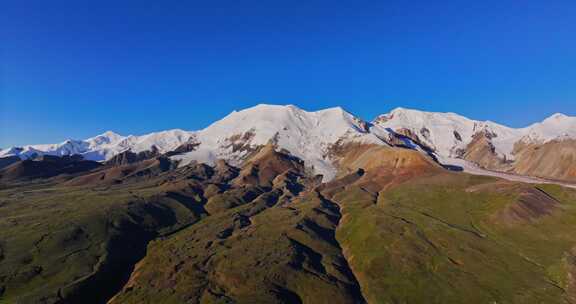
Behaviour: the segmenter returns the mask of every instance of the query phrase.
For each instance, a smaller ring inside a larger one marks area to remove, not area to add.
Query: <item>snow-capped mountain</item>
[[[104,161],[126,151],[141,152],[154,150],[160,153],[167,153],[182,165],[195,161],[213,163],[218,159],[223,159],[234,165],[238,165],[259,147],[268,143],[274,143],[277,148],[286,150],[295,156],[301,158],[314,173],[321,174],[328,180],[335,176],[337,167],[333,152],[335,148],[351,143],[386,145],[400,145],[436,155],[441,162],[448,163],[457,158],[476,164],[487,169],[549,178],[576,179],[576,161],[565,161],[576,158],[576,118],[560,114],[555,114],[541,122],[524,128],[512,128],[489,121],[476,121],[454,113],[438,113],[398,108],[389,113],[378,116],[372,123],[368,123],[338,107],[317,111],[306,111],[292,105],[283,106],[262,104],[239,111],[235,111],[204,129],[198,131],[170,130],[138,136],[123,136],[110,131],[85,140],[68,140],[59,144],[31,145],[0,150],[0,157],[17,156],[24,159],[39,155],[66,155],[79,154],[90,160]],[[542,159],[547,159],[546,167],[538,166]]]
[[[407,136],[431,149],[444,164],[461,164],[458,159],[464,160],[481,168],[497,171],[557,180],[576,181],[576,117],[571,117],[561,114],[555,114],[541,122],[522,128],[511,128],[488,121],[477,121],[452,113],[436,113],[398,108],[387,114],[381,115],[375,119],[374,124],[378,126]]]
[[[324,175],[327,180],[331,178],[337,173],[329,154],[331,148],[336,144],[344,144],[350,142],[380,144],[385,145],[386,132],[380,129],[370,130],[370,125],[339,107],[313,112],[309,112],[292,105],[283,106],[262,104],[240,111],[235,111],[201,131],[172,130],[139,136],[122,136],[110,131],[88,139],[79,141],[69,140],[59,144],[16,147],[0,151],[0,157],[15,155],[26,158],[36,155],[59,155],[80,154],[91,160],[106,160],[125,151],[140,152],[156,148],[161,153],[172,151],[184,144],[194,144],[193,151],[173,156],[184,165],[194,161],[213,163],[218,159],[224,159],[233,164],[238,164],[250,153],[260,146],[272,142],[280,149],[284,149],[303,160],[315,173]]]
[[[152,133],[140,136],[122,136],[110,131],[104,133],[84,140],[67,140],[61,143],[57,144],[29,145],[20,147],[14,147],[0,151],[0,157],[15,156],[25,159],[36,156],[47,155],[59,155],[57,156],[78,154],[84,156],[85,159],[100,161],[109,159],[119,153],[129,150],[135,152],[150,150],[155,146],[162,153],[171,151],[186,142],[193,137],[194,133],[176,129],[165,131]]]
[[[525,134],[522,139],[525,142],[537,142],[544,143],[553,140],[572,139],[576,138],[576,117],[571,117],[560,113],[556,113],[542,121],[543,122],[536,123],[524,129],[525,130]]]
[[[378,116],[373,123],[378,126],[398,132],[403,130],[408,130],[422,143],[433,149],[435,153],[442,157],[456,157],[472,140],[474,135],[481,131],[485,131],[491,134],[496,134],[494,141],[494,145],[498,154],[508,157],[512,157],[513,143],[519,139],[524,133],[522,130],[514,129],[488,121],[476,121],[454,113],[449,113],[427,112],[402,108],[396,108],[389,113]]]
[[[483,121],[473,120],[454,113],[427,112],[402,108],[396,108],[389,113],[378,116],[373,123],[378,126],[398,132],[404,129],[410,131],[417,139],[431,148],[441,157],[459,157],[473,140],[475,135],[482,133],[489,137],[497,155],[509,160],[514,159],[514,145],[520,141],[531,143],[535,142],[544,143],[557,139],[570,138],[576,138],[576,117],[571,117],[561,114],[555,114],[541,122],[524,128],[512,128],[489,121]]]
[[[275,143],[278,148],[287,150],[292,154],[304,160],[308,167],[313,168],[316,173],[324,175],[325,179],[330,179],[336,174],[336,170],[328,154],[331,147],[335,144],[344,144],[348,142],[383,144],[387,144],[369,129],[370,125],[339,107],[313,112],[305,111],[293,105],[283,106],[262,104],[242,111],[233,112],[221,120],[196,133],[196,141],[200,144],[196,150],[176,157],[184,164],[194,160],[211,163],[220,158],[225,159],[235,165],[254,149],[269,142]]]

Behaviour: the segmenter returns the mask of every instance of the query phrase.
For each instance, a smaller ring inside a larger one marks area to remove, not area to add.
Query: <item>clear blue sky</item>
[[[558,112],[576,116],[576,1],[197,1],[31,1],[5,1],[0,7],[0,147],[18,144],[59,142],[69,138],[85,138],[110,129],[122,134],[139,134],[171,128],[198,129],[234,110],[260,103],[292,103],[309,110],[340,105],[366,120],[398,106],[436,111],[452,111],[477,119],[488,119],[514,126],[524,126]]]

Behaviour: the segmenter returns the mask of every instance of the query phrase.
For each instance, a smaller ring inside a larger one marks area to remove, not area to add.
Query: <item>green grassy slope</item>
[[[361,285],[366,300],[372,303],[566,303],[570,297],[566,256],[576,244],[576,191],[550,185],[525,185],[498,181],[494,179],[463,174],[443,174],[418,178],[383,191],[370,193],[357,186],[350,186],[332,197],[341,206],[344,219],[338,229],[337,238],[344,249],[349,262]],[[540,189],[559,202],[549,214],[532,213],[533,217],[510,217],[507,213],[519,213],[514,209],[532,189]]]
[[[142,182],[134,185],[120,185],[109,187],[64,187],[52,184],[36,184],[0,190],[0,302],[5,303],[58,303],[64,299],[74,302],[99,303],[113,295],[127,278],[133,264],[144,255],[147,242],[156,235],[172,231],[196,221],[202,216],[201,210],[194,207],[194,198],[185,196],[173,197],[153,183]]]
[[[334,237],[335,229],[340,217],[337,206],[324,200],[314,192],[292,200],[283,205],[279,190],[275,193],[265,194],[247,204],[210,217],[164,240],[155,241],[149,248],[148,255],[139,265],[127,287],[111,303],[262,303],[363,303],[358,286]]]

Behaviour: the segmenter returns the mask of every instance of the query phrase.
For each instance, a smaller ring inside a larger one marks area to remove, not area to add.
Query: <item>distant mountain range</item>
[[[309,112],[292,105],[281,106],[261,104],[241,111],[235,111],[201,131],[170,130],[138,136],[123,136],[110,131],[85,140],[70,140],[57,144],[29,145],[0,150],[0,166],[18,160],[14,156],[24,159],[45,155],[82,155],[86,160],[105,161],[128,151],[135,153],[150,151],[161,153],[170,153],[172,158],[186,164],[195,161],[213,164],[218,159],[223,159],[233,164],[240,164],[250,152],[269,142],[304,160],[308,168],[330,180],[337,174],[337,159],[333,153],[339,147],[352,143],[360,144],[399,145],[417,149],[435,156],[442,164],[453,164],[459,158],[485,169],[566,181],[576,181],[576,118],[557,113],[543,121],[524,128],[512,128],[489,121],[476,121],[454,113],[439,113],[397,108],[389,113],[380,115],[373,122],[366,122],[339,107]]]

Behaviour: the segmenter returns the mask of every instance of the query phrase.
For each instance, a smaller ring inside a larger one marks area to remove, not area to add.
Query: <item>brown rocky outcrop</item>
[[[462,152],[462,158],[485,168],[489,169],[502,171],[507,169],[508,162],[497,154],[491,140],[495,135],[486,131],[482,131],[475,134],[472,140]]]
[[[123,152],[116,155],[105,162],[106,165],[113,166],[125,165],[134,163],[153,158],[160,155],[158,149],[154,146],[152,146],[152,149],[136,153],[129,150]]]
[[[513,152],[516,157],[512,171],[517,174],[534,176],[549,179],[576,182],[576,140],[572,139],[556,140],[541,144],[537,143],[529,144],[521,142],[517,143]]]

